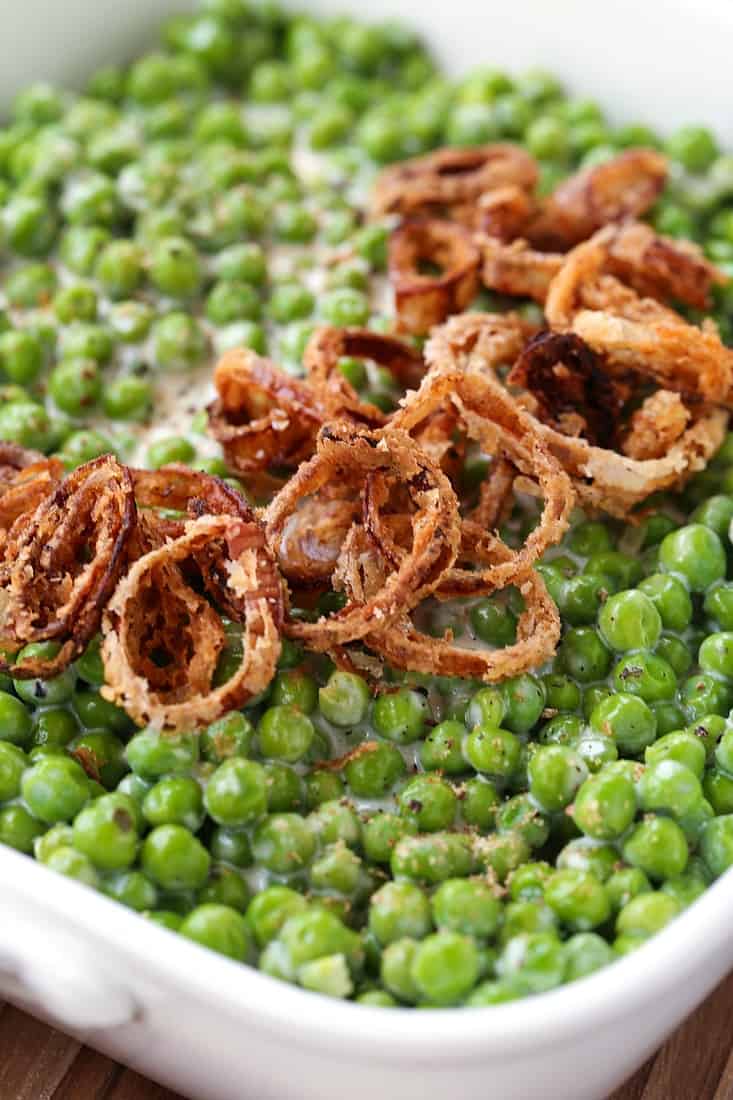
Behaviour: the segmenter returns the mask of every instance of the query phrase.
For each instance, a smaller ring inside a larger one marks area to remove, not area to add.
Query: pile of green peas
[[[264,695],[200,732],[163,737],[134,723],[100,694],[104,676],[98,642],[54,681],[15,681],[0,673],[0,841],[195,942],[309,990],[380,1006],[488,1005],[513,1000],[583,978],[650,939],[733,864],[733,546],[733,435],[681,495],[658,497],[655,511],[634,530],[577,516],[567,537],[538,566],[563,616],[563,637],[554,662],[495,687],[438,677],[391,674],[382,694],[286,641],[277,674]],[[174,460],[224,475],[221,453],[203,434],[211,360],[228,347],[246,345],[299,373],[306,339],[318,321],[390,328],[379,287],[388,226],[364,222],[364,199],[374,174],[383,163],[439,147],[508,139],[523,143],[540,163],[543,189],[636,143],[664,148],[673,160],[669,186],[650,216],[659,232],[696,239],[709,257],[733,274],[733,163],[706,128],[686,125],[664,140],[640,123],[613,128],[594,101],[568,97],[552,74],[536,71],[514,76],[490,67],[448,82],[409,28],[286,14],[268,1],[212,0],[164,26],[160,46],[130,65],[99,70],[80,95],[36,83],[20,94],[0,135],[0,240],[4,278],[0,316],[0,439],[60,455],[68,470],[108,450],[155,467]],[[435,628],[489,647],[512,644],[522,604],[518,592],[432,610]],[[344,358],[340,369],[365,398],[389,410],[400,395],[390,374]],[[733,295],[720,287],[713,314],[725,339],[733,336]],[[522,512],[504,533],[508,542],[523,536],[537,517]],[[220,677],[237,658],[237,630],[230,626]],[[483,293],[475,305],[498,310],[510,303]],[[182,413],[167,430],[172,395]],[[54,652],[48,642],[25,651]]]

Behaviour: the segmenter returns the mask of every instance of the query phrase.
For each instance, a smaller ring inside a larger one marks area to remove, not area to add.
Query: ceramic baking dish
[[[75,882],[56,875],[14,851],[0,848],[0,995],[54,1020],[87,1042],[190,1097],[207,1100],[435,1100],[452,1097],[468,1100],[596,1100],[617,1086],[713,988],[733,964],[733,872],[646,946],[595,976],[539,997],[485,1009],[414,1012],[358,1006],[304,993],[178,938]],[[370,0],[367,13],[375,18],[398,15],[426,32],[446,66],[457,71],[484,62],[515,69],[538,64],[559,73],[577,91],[598,98],[617,117],[640,119],[663,128],[698,120],[714,126],[722,140],[733,143],[729,57],[733,43],[733,7],[725,0],[551,0],[448,0]],[[93,67],[144,46],[147,34],[163,15],[186,6],[181,0],[2,0],[3,63],[0,69],[0,104],[32,78],[73,82]],[[349,10],[364,18],[364,6],[351,0],[306,0],[314,10]]]

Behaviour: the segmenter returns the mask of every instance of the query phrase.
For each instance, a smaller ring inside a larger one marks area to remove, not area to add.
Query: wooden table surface
[[[0,1004],[0,1100],[182,1100],[179,1096],[33,1019],[12,1006]],[[733,1100],[733,974],[714,991],[708,1000],[628,1082],[609,1100]]]

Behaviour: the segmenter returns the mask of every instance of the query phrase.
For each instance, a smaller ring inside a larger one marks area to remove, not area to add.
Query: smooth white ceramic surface
[[[0,848],[0,995],[48,1016],[99,1048],[196,1100],[443,1100],[597,1100],[622,1081],[705,996],[733,964],[733,873],[726,876],[684,915],[640,951],[581,983],[523,1002],[479,1010],[414,1012],[354,1006],[307,994],[203,950],[143,920],[113,902],[9,850]],[[518,68],[538,64],[564,74],[576,92],[598,97],[612,113],[668,128],[682,121],[705,120],[733,144],[733,118],[730,107],[733,6],[726,0],[513,0],[508,4],[490,0],[369,0],[368,14],[375,18],[398,14],[427,32],[445,63],[456,70],[482,63]],[[123,57],[146,42],[146,35],[162,15],[186,6],[177,0],[0,0],[4,45],[0,79],[0,106],[20,86],[37,77],[79,82],[93,66]],[[366,10],[354,0],[302,0],[315,10]]]

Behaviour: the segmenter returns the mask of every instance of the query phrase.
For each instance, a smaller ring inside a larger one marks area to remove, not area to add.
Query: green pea
[[[258,825],[254,833],[252,843],[253,853],[256,860],[272,871],[283,874],[299,870],[309,863],[315,851],[315,840],[311,831],[302,817],[294,813],[271,814]]]
[[[105,416],[112,420],[139,421],[148,419],[152,410],[153,392],[150,383],[145,379],[132,374],[120,377],[104,385],[102,392],[102,406]]]
[[[261,752],[266,756],[293,762],[299,760],[308,752],[314,737],[314,730],[312,722],[298,707],[291,704],[271,706],[263,715],[258,726],[258,735]]]
[[[170,824],[182,825],[191,832],[197,832],[203,822],[204,814],[203,800],[200,786],[194,778],[183,776],[174,776],[161,779],[148,790],[142,802],[142,813],[146,821],[153,827]]]
[[[31,332],[23,330],[12,330],[0,334],[0,367],[10,381],[18,383],[25,386],[35,381],[43,367],[43,352],[40,342]]]
[[[439,832],[423,836],[404,836],[398,841],[393,850],[390,862],[391,869],[395,878],[437,884],[450,878],[464,877],[470,873],[474,866],[474,859],[469,838],[461,834]]]
[[[677,160],[688,170],[694,172],[702,172],[708,169],[718,154],[718,149],[713,135],[708,129],[698,126],[683,126],[672,134],[666,142],[666,149],[670,156]]]
[[[198,740],[194,735],[183,733],[162,735],[153,729],[139,731],[129,742],[126,749],[127,760],[133,772],[143,780],[154,781],[165,775],[185,774],[189,772],[198,759]]]
[[[716,620],[719,626],[724,630],[733,630],[733,582],[724,581],[710,587],[706,593],[703,606],[707,615]]]
[[[46,451],[50,449],[53,439],[52,423],[45,409],[31,400],[17,400],[0,406],[0,441],[18,444],[23,447],[41,451]]]
[[[186,439],[179,436],[172,436],[158,439],[149,446],[147,454],[147,465],[152,469],[158,469],[169,464],[178,462],[188,464],[195,458],[195,447]]]
[[[560,745],[547,745],[537,749],[530,759],[528,767],[529,791],[545,811],[561,810],[571,802],[575,794],[587,776],[587,769],[577,753],[568,747]]]
[[[248,756],[253,736],[253,727],[247,718],[239,712],[234,711],[217,720],[204,729],[199,736],[200,749],[202,758],[211,763],[218,764],[233,756]]]
[[[706,672],[719,675],[729,679],[733,676],[733,632],[711,633],[703,642],[698,653],[698,661],[701,668]]]
[[[434,832],[449,828],[454,821],[457,805],[457,798],[451,787],[436,776],[418,776],[409,782],[400,793],[398,801],[401,814],[414,821],[417,829],[422,832]]]
[[[702,829],[700,844],[700,852],[707,868],[714,877],[720,877],[733,863],[733,815],[727,814],[710,820]]]
[[[716,533],[702,524],[691,524],[667,535],[660,545],[660,563],[665,571],[680,574],[693,592],[701,592],[725,577],[726,567],[725,553],[720,539]]]
[[[206,354],[206,338],[195,318],[181,312],[173,312],[157,320],[152,328],[152,352],[154,365],[163,370],[178,370],[192,368],[198,365]]]
[[[521,994],[538,993],[554,988],[563,981],[566,963],[562,946],[554,933],[541,932],[539,933],[523,933],[512,938],[505,946],[497,962],[496,969],[500,978],[511,982]]]
[[[72,416],[80,416],[96,405],[102,393],[102,380],[96,361],[92,359],[68,358],[59,363],[50,374],[48,382],[49,393],[58,408]]]
[[[53,755],[42,759],[24,773],[21,786],[23,799],[34,817],[50,825],[60,822],[71,821],[87,802],[89,798],[89,785],[85,772],[77,762],[67,757]]]
[[[374,702],[372,713],[372,719],[377,732],[390,740],[405,744],[419,739],[423,734],[429,707],[424,696],[415,690],[402,689],[393,693],[380,695]]]
[[[662,658],[651,653],[639,652],[621,659],[613,669],[614,685],[617,691],[637,696],[649,703],[673,699],[677,688],[677,680],[673,668]]]
[[[664,760],[673,760],[685,766],[696,775],[698,779],[702,780],[706,761],[706,748],[694,734],[681,730],[677,730],[666,734],[645,749],[645,760],[648,765],[657,764]]]
[[[224,905],[241,913],[246,911],[251,895],[247,884],[237,871],[223,865],[212,866],[209,881],[197,893],[197,901],[199,905],[208,904]]]
[[[659,638],[662,627],[661,615],[652,601],[640,589],[619,592],[609,597],[605,603],[599,615],[599,629],[607,644],[613,649],[620,651],[654,648]]]
[[[273,320],[279,323],[284,323],[308,317],[312,313],[315,306],[315,300],[308,288],[296,283],[281,283],[273,289],[268,305],[269,312]]]
[[[654,714],[644,700],[637,696],[622,692],[617,692],[600,701],[590,715],[590,723],[593,728],[604,734],[613,738],[622,753],[637,755],[655,740],[657,729],[657,723]]]
[[[463,742],[467,732],[462,723],[452,720],[446,720],[433,728],[420,747],[420,758],[424,768],[429,771],[439,771],[451,775],[459,774],[467,770],[462,750]]]
[[[498,793],[492,782],[480,775],[467,781],[462,790],[461,810],[465,823],[484,831],[493,827],[496,815],[496,811],[500,801]]]
[[[419,944],[411,964],[411,976],[420,994],[433,1004],[446,1005],[458,1002],[468,994],[477,981],[479,974],[478,951],[472,938],[446,930],[429,935]]]
[[[669,818],[650,815],[645,818],[633,831],[624,843],[623,850],[624,859],[633,866],[640,867],[652,880],[663,880],[682,873],[687,865],[688,855],[688,847],[686,838],[680,826]]]
[[[178,930],[181,935],[201,945],[240,962],[246,960],[250,947],[248,931],[242,915],[234,909],[226,905],[208,903],[197,906],[183,921]]]
[[[633,821],[636,811],[636,796],[633,783],[621,774],[608,773],[602,770],[597,774],[589,777],[578,790],[574,803],[573,816],[576,823],[585,834],[599,840],[610,840],[621,836]]]
[[[610,901],[604,886],[592,873],[567,868],[555,872],[550,878],[545,889],[545,901],[562,923],[572,931],[577,932],[588,931],[605,923],[611,913]]]
[[[327,683],[318,690],[318,705],[322,715],[331,723],[342,728],[354,727],[366,717],[370,696],[367,684],[362,677],[355,674],[336,670],[331,675]]]
[[[286,886],[276,884],[268,886],[253,897],[247,908],[245,919],[248,929],[261,949],[278,936],[283,926],[290,917],[307,909],[307,901],[302,895]]]
[[[590,627],[578,627],[567,631],[559,650],[558,656],[560,667],[579,683],[588,683],[605,678],[609,670],[611,662],[610,652],[596,630]]]
[[[31,717],[26,707],[19,699],[7,692],[0,690],[0,742],[7,742],[22,748],[27,748],[31,745],[33,725]]]
[[[210,856],[203,846],[183,825],[169,824],[156,827],[147,836],[141,849],[141,866],[145,874],[157,884],[167,890],[197,889],[204,885],[209,874]]]
[[[97,868],[109,871],[130,867],[137,855],[138,839],[136,828],[136,811],[125,794],[115,793],[102,796],[81,810],[74,820],[73,831],[73,846],[87,857]]]
[[[504,725],[514,733],[525,733],[532,729],[538,720],[545,705],[545,695],[543,682],[527,672],[522,675],[503,681],[501,688],[505,703]]]
[[[517,771],[520,761],[520,742],[514,733],[500,727],[482,725],[476,727],[468,736],[464,745],[464,753],[469,763],[478,771],[506,779]]]
[[[219,825],[236,826],[250,823],[263,815],[266,810],[266,797],[265,774],[261,765],[240,757],[231,757],[223,762],[210,777],[204,793],[204,803],[209,814]]]

